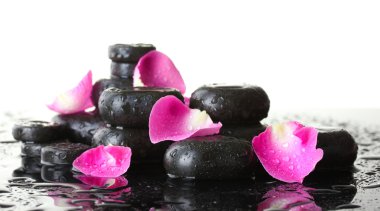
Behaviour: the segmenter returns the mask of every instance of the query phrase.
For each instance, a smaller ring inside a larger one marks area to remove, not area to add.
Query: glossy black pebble
[[[134,63],[124,63],[112,62],[111,65],[111,78],[114,79],[128,79],[133,78],[134,73],[136,65],[138,64]]]
[[[149,133],[148,129],[142,128],[127,128],[121,129],[110,127],[102,127],[97,130],[93,137],[92,146],[107,145],[127,146],[131,148],[133,153],[132,161],[143,161],[161,163],[163,157],[166,150],[172,142],[170,141],[162,142],[157,144],[153,144],[150,142]]]
[[[173,178],[210,179],[227,179],[248,178],[252,176],[253,165],[255,160],[253,156],[250,143],[233,137],[221,136],[208,136],[202,137],[191,138],[178,142],[172,144],[165,153],[164,162],[164,166],[168,175]]]
[[[79,155],[85,151],[90,148],[90,146],[79,143],[58,143],[60,144],[55,144],[42,148],[41,153],[41,163],[45,165],[54,165],[58,164],[63,165],[67,165],[65,164],[71,165],[72,163]]]
[[[129,89],[133,87],[133,79],[131,78],[127,79],[101,79],[96,82],[93,86],[91,98],[93,103],[97,108],[98,105],[100,96],[104,90],[113,87],[121,89]]]
[[[15,139],[18,140],[26,142],[44,143],[53,141],[64,138],[63,136],[64,127],[58,124],[53,123],[44,121],[21,121],[23,122],[16,123],[14,126],[12,130],[12,134]]]
[[[147,128],[148,124],[149,116],[152,108],[156,101],[165,96],[172,95],[183,101],[184,99],[180,92],[178,90],[169,88],[156,88],[140,87],[136,87],[130,90],[125,90],[114,88],[110,88],[104,91],[100,97],[99,102],[99,112],[101,116],[106,123],[114,126],[118,126],[140,128]]]
[[[223,126],[220,130],[220,135],[230,136],[247,140],[248,141],[252,141],[253,137],[254,137],[265,131],[266,127],[265,125],[258,124],[256,125],[223,125]]]
[[[317,148],[323,149],[324,155],[321,161],[317,164],[316,168],[318,169],[322,168],[333,169],[337,169],[347,167],[351,167],[356,159],[358,151],[358,146],[355,141],[353,137],[350,133],[343,129],[339,128],[318,128],[318,133]]]
[[[65,126],[67,128],[67,132],[66,136],[73,142],[77,142],[86,144],[91,145],[92,138],[96,130],[100,127],[104,126],[106,124],[102,120],[97,112],[83,112],[79,113],[66,115],[58,115],[53,117],[52,121]]]
[[[268,96],[264,90],[260,87],[251,85],[233,86],[229,86],[214,84],[212,85],[207,85],[199,88],[192,93],[190,100],[190,107],[206,111],[210,116],[214,122],[220,121],[225,125],[232,124],[236,125],[249,124],[258,124],[263,119],[267,117],[270,106],[270,101]]]
[[[115,62],[138,62],[141,57],[150,51],[157,49],[152,45],[150,44],[144,44],[140,43],[138,44],[116,44],[109,47],[109,49],[108,54],[110,59]]]
[[[38,143],[28,142],[25,142],[21,143],[21,156],[30,157],[36,157],[40,158],[41,154],[41,148],[46,147],[44,146],[48,146],[52,143]]]

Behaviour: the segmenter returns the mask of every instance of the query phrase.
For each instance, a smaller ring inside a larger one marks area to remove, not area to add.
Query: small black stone
[[[151,144],[149,136],[149,130],[145,128],[127,128],[121,129],[110,127],[100,127],[96,132],[93,138],[92,146],[106,145],[127,146],[131,148],[133,153],[132,160],[134,162],[143,162],[162,163],[163,156],[166,150],[172,142],[170,141],[161,142],[157,144]]]
[[[96,82],[93,86],[91,98],[94,105],[97,107],[99,103],[99,100],[100,96],[104,90],[105,90],[112,87],[123,89],[129,89],[133,87],[133,78],[128,78],[126,79],[101,79]]]
[[[115,62],[138,62],[140,58],[150,51],[157,49],[151,44],[147,44],[139,43],[137,44],[116,44],[109,47],[109,49],[108,54],[110,59]]]
[[[223,125],[223,126],[220,130],[220,135],[230,136],[247,140],[247,141],[251,142],[253,138],[254,137],[265,131],[266,127],[265,125],[260,124],[256,124],[254,125]]]
[[[53,143],[40,143],[28,142],[25,142],[21,143],[21,156],[30,157],[35,157],[40,158],[41,154],[41,148],[51,145]]]
[[[105,124],[100,117],[97,111],[92,112],[83,112],[74,114],[62,115],[58,115],[53,117],[52,121],[56,123],[64,126],[67,128],[67,132],[66,136],[73,142],[77,142],[89,145],[91,145],[92,138],[96,130],[100,127],[104,126]]]
[[[118,126],[138,128],[148,128],[148,122],[151,110],[156,101],[165,96],[172,95],[176,97],[182,101],[184,101],[184,98],[178,90],[170,88],[160,88],[138,87],[134,87],[133,89],[125,90],[124,89],[110,88],[104,91],[100,97],[99,102],[99,112],[103,120],[108,124],[114,126]]]
[[[134,74],[135,68],[137,64],[135,63],[124,63],[112,62],[111,65],[111,78],[114,79],[132,79]]]
[[[29,142],[42,143],[52,142],[60,139],[64,139],[64,127],[61,125],[54,123],[43,121],[22,121],[20,122],[15,124],[12,130],[12,134],[15,139],[18,140],[25,142]]]
[[[174,143],[167,149],[164,159],[164,166],[168,175],[175,178],[210,179],[229,179],[248,178],[252,176],[253,166],[255,159],[252,153],[251,144],[244,140],[225,136],[206,136],[186,139],[182,141]]]
[[[220,121],[225,125],[259,124],[261,120],[267,117],[270,105],[270,101],[268,96],[264,90],[261,87],[250,85],[228,86],[217,84],[207,85],[199,88],[192,93],[190,100],[190,107],[206,111],[210,116],[214,122]]]
[[[318,130],[317,148],[321,148],[324,152],[322,160],[317,164],[316,169],[337,169],[349,167],[353,166],[353,164],[357,157],[358,150],[358,146],[353,137],[349,132],[341,128],[317,128]]]
[[[59,144],[55,144],[42,148],[41,151],[41,163],[45,165],[71,165],[74,160],[82,153],[90,148],[90,146],[79,143],[57,143]]]

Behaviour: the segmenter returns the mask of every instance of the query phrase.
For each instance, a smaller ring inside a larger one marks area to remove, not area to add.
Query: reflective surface
[[[71,172],[71,166],[43,166],[39,163],[39,159],[20,157],[20,143],[13,142],[9,134],[9,122],[13,121],[14,117],[10,115],[2,119],[6,122],[1,124],[4,129],[0,130],[1,139],[0,148],[0,210],[236,210],[314,210],[335,209],[380,210],[380,156],[380,128],[363,126],[356,123],[347,123],[337,122],[329,119],[305,118],[303,122],[315,122],[321,125],[346,127],[354,136],[359,144],[359,154],[354,168],[350,171],[336,171],[314,172],[306,178],[304,184],[288,184],[276,181],[264,174],[258,174],[253,179],[234,181],[200,181],[169,179],[160,165],[133,165],[125,177],[110,179],[102,179],[87,177]],[[289,116],[278,119],[300,119],[300,117]]]

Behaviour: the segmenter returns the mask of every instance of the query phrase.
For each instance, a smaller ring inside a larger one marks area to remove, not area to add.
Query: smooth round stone
[[[138,128],[148,128],[148,123],[151,110],[156,101],[165,96],[172,95],[183,101],[184,99],[180,92],[178,90],[170,88],[139,87],[135,87],[132,89],[124,89],[110,88],[104,91],[100,97],[99,102],[99,111],[101,116],[106,123],[114,126],[118,126]]]
[[[149,136],[149,130],[145,128],[125,128],[101,127],[96,132],[93,137],[92,146],[107,145],[123,146],[127,146],[131,148],[133,153],[132,160],[134,162],[143,161],[161,163],[166,150],[172,142],[170,141],[161,142],[156,144],[151,144]]]
[[[63,135],[64,127],[58,124],[50,122],[42,121],[22,121],[20,122],[15,124],[12,130],[12,134],[15,139],[21,141],[26,142],[45,143],[54,141],[60,139],[64,139]]]
[[[35,157],[40,158],[41,154],[41,148],[50,145],[48,144],[44,144],[29,142],[23,142],[25,143],[21,143],[21,156],[31,157]]]
[[[42,148],[41,153],[41,163],[45,165],[71,165],[75,159],[85,151],[89,149],[91,147],[90,146],[79,143],[57,143],[59,144],[55,144]]]
[[[266,127],[265,125],[257,124],[253,125],[223,125],[223,126],[220,130],[220,135],[230,136],[238,138],[244,139],[251,142],[254,137],[265,131]]]
[[[115,62],[138,62],[140,58],[150,51],[157,49],[151,44],[137,43],[139,44],[117,44],[110,46],[109,45],[108,55],[111,60]]]
[[[112,62],[111,65],[111,78],[114,79],[128,79],[133,78],[136,65],[138,64],[136,63],[122,63]]]
[[[77,142],[89,145],[91,145],[92,138],[96,130],[100,127],[104,126],[105,124],[97,112],[90,112],[92,113],[84,112],[79,113],[66,115],[58,115],[53,118],[52,121],[64,126],[67,128],[67,132],[66,136],[73,142]]]
[[[268,96],[264,90],[260,87],[251,85],[245,85],[231,86],[216,84],[208,85],[199,88],[192,93],[190,100],[190,107],[206,111],[215,123],[219,121],[226,125],[259,124],[261,120],[267,117],[270,106],[270,101]]]
[[[164,166],[169,177],[176,178],[203,179],[230,179],[247,178],[251,177],[254,163],[256,159],[252,153],[251,144],[244,140],[231,137],[216,135],[218,136],[210,136],[190,138],[182,141],[173,143],[167,150],[164,157]]]
[[[99,99],[103,91],[107,89],[112,87],[122,89],[129,89],[133,87],[133,78],[121,79],[113,78],[111,79],[101,79],[96,82],[95,83],[93,86],[91,97],[93,104],[97,107],[98,107],[99,101]]]
[[[324,155],[322,159],[317,165],[316,169],[321,169],[325,168],[330,169],[337,169],[342,168],[349,167],[353,166],[355,159],[356,161],[358,150],[358,146],[351,134],[345,130],[340,128],[317,128],[318,130],[317,148],[321,148],[324,152]]]

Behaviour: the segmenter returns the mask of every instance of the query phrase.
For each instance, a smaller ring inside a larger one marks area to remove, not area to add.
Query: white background
[[[33,108],[46,109],[45,105],[57,91],[70,88],[77,83],[89,69],[93,70],[95,79],[108,77],[110,62],[107,56],[108,45],[119,43],[132,43],[139,42],[152,43],[161,51],[171,57],[184,78],[188,88],[187,95],[200,85],[215,82],[256,84],[263,87],[270,97],[272,108],[290,109],[337,108],[380,108],[380,78],[377,73],[380,69],[380,1],[262,1],[258,2],[248,1],[133,1],[14,1],[0,2],[0,108],[10,110]]]

